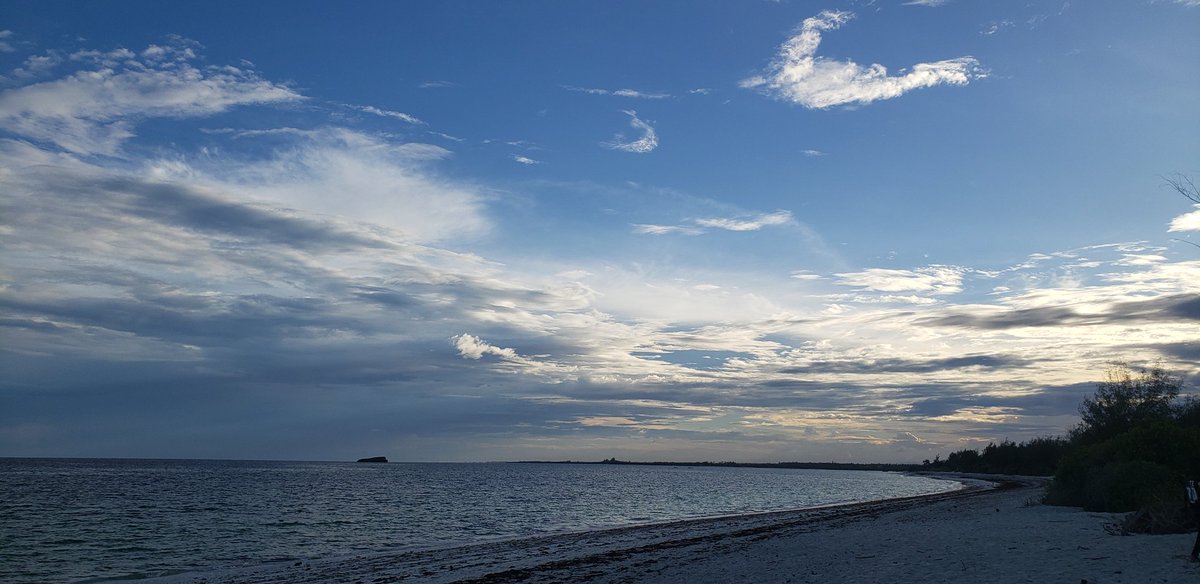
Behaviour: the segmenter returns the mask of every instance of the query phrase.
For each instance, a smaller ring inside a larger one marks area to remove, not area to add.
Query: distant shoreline
[[[603,465],[660,466],[703,467],[766,468],[821,470],[854,470],[900,472],[913,472],[927,469],[921,464],[865,463],[813,462],[742,463],[736,462],[676,462],[664,461],[646,462],[618,460],[614,458],[600,461],[574,461],[570,460],[556,461],[512,461],[511,464],[568,464]]]

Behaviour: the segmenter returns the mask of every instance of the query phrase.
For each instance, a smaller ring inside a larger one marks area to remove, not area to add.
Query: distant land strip
[[[827,462],[788,462],[766,463],[742,463],[729,461],[715,462],[706,461],[700,462],[670,462],[664,461],[648,462],[626,461],[610,458],[600,461],[573,461],[569,460],[557,461],[514,461],[513,464],[577,464],[610,465],[665,466],[709,467],[779,468],[784,469],[852,470],[875,471],[910,472],[924,470],[923,466],[919,464],[859,463]]]

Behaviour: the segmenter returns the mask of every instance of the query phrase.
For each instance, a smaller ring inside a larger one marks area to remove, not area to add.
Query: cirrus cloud
[[[787,211],[778,211],[747,218],[702,218],[695,221],[699,226],[732,231],[756,231],[768,226],[782,225],[792,222],[793,218],[791,213]]]
[[[642,137],[627,141],[623,135],[618,134],[612,141],[601,144],[610,149],[641,154],[648,153],[659,147],[658,139],[655,129],[648,123],[640,119],[634,110],[623,110],[630,118],[630,126],[643,132]]]
[[[85,68],[61,79],[17,87],[0,93],[0,123],[5,129],[27,138],[54,145],[69,152],[86,155],[114,155],[124,141],[133,137],[135,123],[144,118],[179,118],[212,115],[240,105],[283,103],[301,100],[302,96],[289,87],[263,79],[255,71],[229,66],[196,66],[194,44],[182,39],[173,39],[168,45],[151,45],[139,53],[122,48],[109,51],[80,51],[70,55],[71,61],[84,64]]]

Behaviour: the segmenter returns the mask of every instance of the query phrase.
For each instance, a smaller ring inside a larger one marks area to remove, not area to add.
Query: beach
[[[1122,516],[1040,504],[1041,480],[1021,479],[998,483],[995,487],[971,479],[963,491],[814,509],[745,515],[489,542],[442,549],[293,562],[232,572],[183,575],[167,580],[194,584],[290,582],[357,582],[379,584],[394,582],[600,582],[795,582],[1075,582],[1103,583],[1196,582],[1200,577],[1200,564],[1187,562],[1194,534],[1120,536],[1110,528]]]

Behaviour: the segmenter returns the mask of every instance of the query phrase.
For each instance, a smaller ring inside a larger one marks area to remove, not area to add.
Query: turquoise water
[[[382,464],[168,460],[0,459],[0,582],[73,582],[117,578],[137,579],[187,572],[352,554],[450,546],[466,542],[691,518],[809,507],[947,491],[959,487],[958,483],[879,472],[739,468],[552,464]]]

